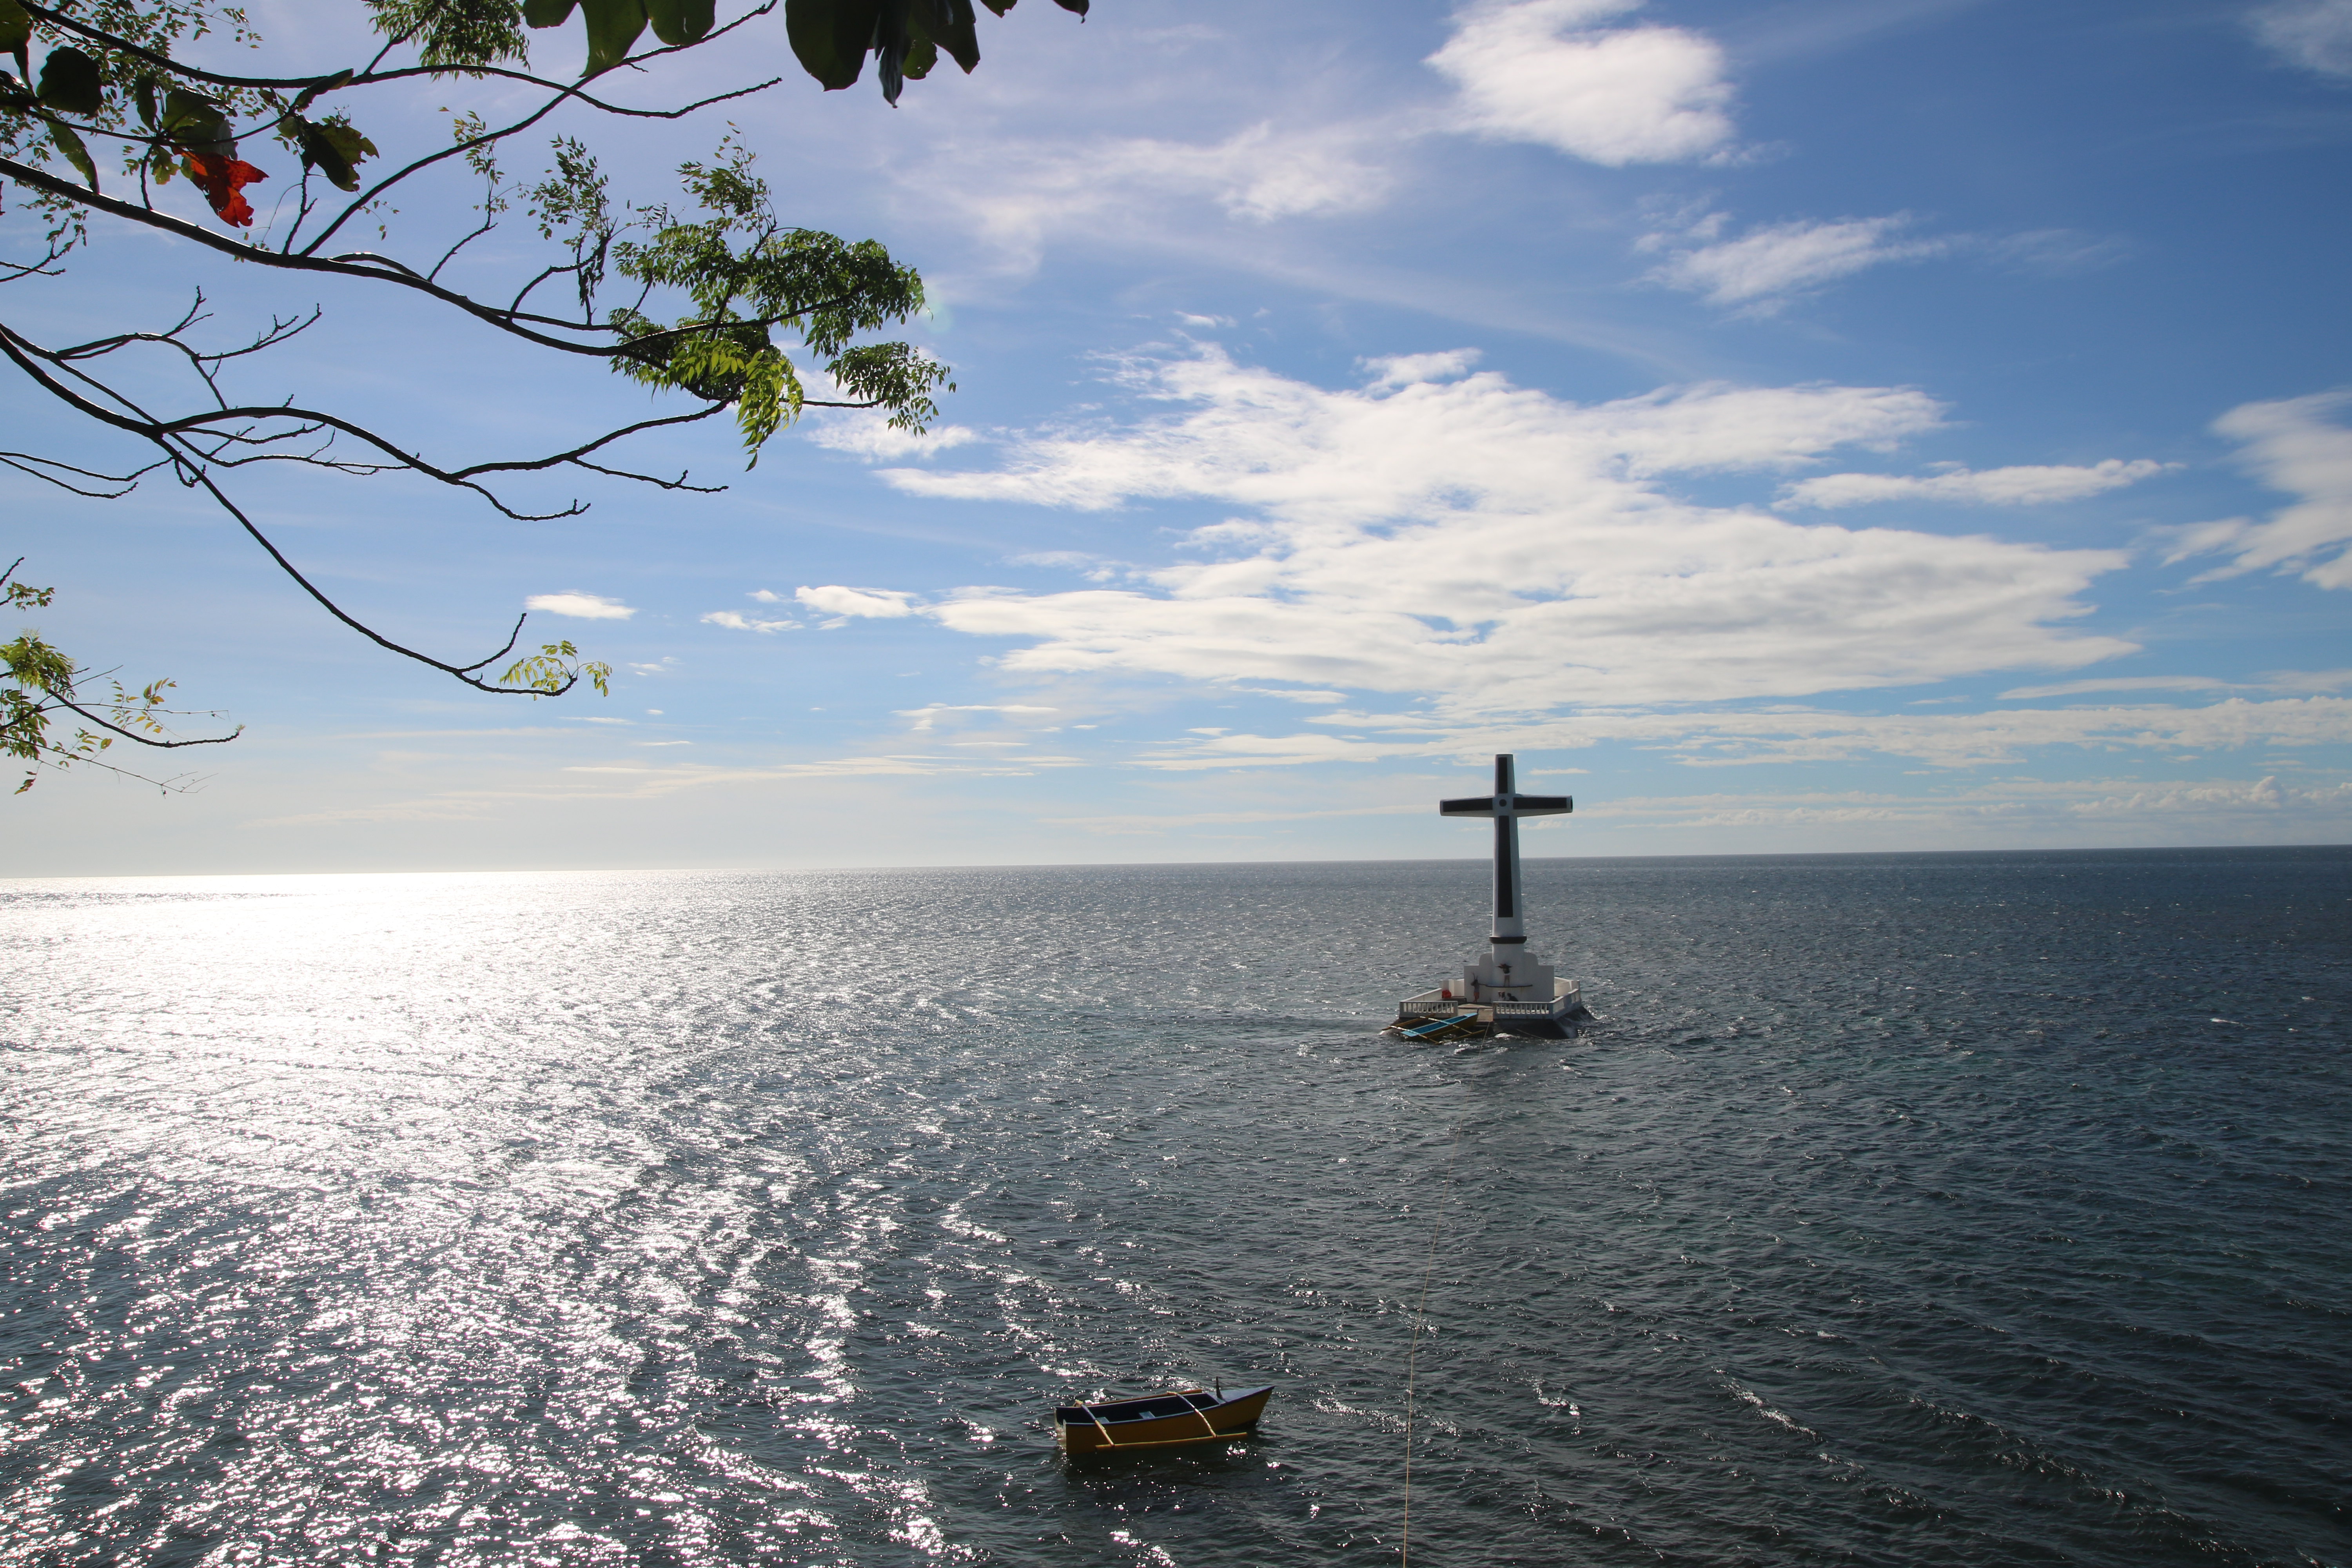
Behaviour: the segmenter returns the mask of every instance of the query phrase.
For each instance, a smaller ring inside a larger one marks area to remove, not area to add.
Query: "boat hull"
[[[1268,1386],[1221,1395],[1196,1389],[1140,1400],[1056,1408],[1056,1430],[1063,1449],[1069,1454],[1104,1455],[1132,1450],[1155,1450],[1227,1441],[1250,1433],[1257,1424],[1274,1388]]]

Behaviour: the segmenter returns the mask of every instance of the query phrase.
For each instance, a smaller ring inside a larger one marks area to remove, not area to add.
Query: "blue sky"
[[[401,482],[256,475],[241,492],[305,568],[385,630],[447,654],[488,652],[520,607],[620,671],[611,699],[477,697],[328,623],[219,516],[168,483],[101,505],[5,479],[6,553],[61,596],[38,624],[88,662],[152,679],[248,727],[180,796],[85,772],[9,804],[17,874],[1263,859],[1475,855],[1475,834],[1433,816],[1500,749],[1580,808],[1530,833],[1532,854],[1654,854],[2343,840],[2352,829],[2352,313],[2345,300],[2352,0],[2137,4],[1526,0],[1464,5],[1101,0],[1087,24],[1034,0],[982,29],[982,68],[914,84],[894,111],[869,84],[827,96],[801,76],[730,111],[796,221],[883,241],[926,274],[938,308],[915,336],[956,369],[943,423],[919,443],[861,417],[811,416],[747,474],[725,431],[646,442],[637,458],[730,487],[716,497],[562,481],[526,494],[593,502],[583,519],[524,525]],[[100,226],[66,281],[15,290],[12,319],[50,334],[175,314],[201,285],[224,338],[289,304],[326,308],[318,331],[240,374],[251,399],[334,399],[452,461],[512,455],[645,413],[646,395],[333,281],[288,291],[182,247]],[[590,128],[624,193],[654,200],[725,128],[713,114],[678,128]],[[262,34],[321,69],[361,47],[341,7],[256,6]],[[788,62],[775,21],[724,58],[631,85],[645,102],[768,74]],[[421,147],[487,89],[446,83],[362,129]],[[21,442],[103,466],[118,451],[16,395]],[[467,254],[480,288],[540,265],[520,225]],[[418,249],[455,219],[417,207],[390,221]],[[572,69],[577,43],[545,35],[539,64]]]

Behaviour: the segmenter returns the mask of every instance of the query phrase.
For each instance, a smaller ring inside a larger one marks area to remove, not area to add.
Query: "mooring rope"
[[[1409,1351],[1403,1475],[1403,1515],[1401,1534],[1400,1568],[1409,1568],[1410,1515],[1413,1429],[1415,1419],[1414,1394],[1418,1345],[1426,1316],[1426,1306],[1437,1250],[1450,1201],[1461,1131],[1458,1123],[1454,1130],[1445,1178],[1433,1229]]]

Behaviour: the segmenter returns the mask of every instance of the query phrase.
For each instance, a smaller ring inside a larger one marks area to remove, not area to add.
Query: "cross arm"
[[[1573,810],[1572,797],[1513,794],[1496,797],[1472,797],[1440,801],[1439,807],[1442,816],[1490,817],[1497,815],[1498,805],[1505,816],[1518,816],[1568,814]]]

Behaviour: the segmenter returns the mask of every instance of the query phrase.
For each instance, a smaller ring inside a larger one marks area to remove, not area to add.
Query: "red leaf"
[[[229,156],[185,152],[183,162],[192,181],[201,187],[217,216],[232,226],[250,226],[255,216],[253,207],[241,193],[243,186],[268,179],[268,174],[248,163]]]

